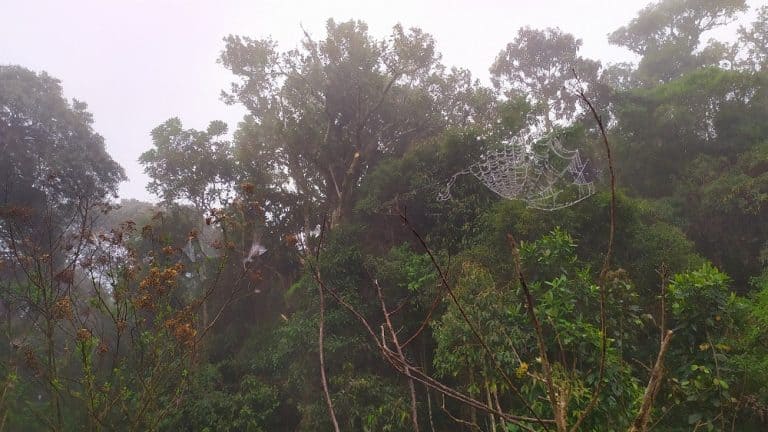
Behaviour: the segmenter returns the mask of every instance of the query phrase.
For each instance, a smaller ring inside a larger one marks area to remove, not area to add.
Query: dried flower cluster
[[[166,294],[177,286],[177,278],[184,268],[181,263],[177,263],[172,266],[162,269],[155,267],[150,268],[149,273],[139,284],[139,293],[137,297],[134,301],[134,305],[140,309],[146,309],[153,310],[155,307],[155,301],[160,297]]]
[[[167,319],[164,324],[167,330],[171,333],[178,343],[189,348],[193,347],[196,341],[197,332],[192,321],[191,309],[186,309],[175,316],[175,317]]]
[[[71,300],[67,296],[55,302],[52,309],[52,312],[54,319],[59,320],[65,319],[68,320],[73,320],[73,308]]]

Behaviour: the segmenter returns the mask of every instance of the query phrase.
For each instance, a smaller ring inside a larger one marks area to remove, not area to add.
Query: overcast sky
[[[302,35],[300,25],[319,38],[329,17],[340,21],[352,18],[366,21],[372,34],[378,37],[386,36],[394,23],[419,27],[434,36],[445,64],[469,68],[479,78],[487,82],[489,68],[495,56],[514,36],[518,28],[528,25],[535,28],[558,27],[583,39],[582,55],[608,62],[635,60],[627,51],[608,45],[605,35],[631,20],[648,0],[427,0],[336,0],[332,1],[306,0],[122,0],[0,0],[0,64],[18,64],[37,71],[44,70],[61,80],[66,96],[87,102],[95,120],[95,129],[105,137],[109,152],[125,169],[130,180],[121,186],[121,197],[155,200],[145,189],[147,179],[137,161],[140,154],[151,146],[150,130],[170,117],[180,117],[186,128],[204,128],[210,120],[219,119],[228,122],[231,131],[245,112],[240,106],[226,106],[219,98],[220,91],[227,87],[232,77],[216,60],[223,46],[222,38],[229,34],[263,37],[270,36],[284,48],[296,47]],[[751,0],[753,8],[765,0]]]

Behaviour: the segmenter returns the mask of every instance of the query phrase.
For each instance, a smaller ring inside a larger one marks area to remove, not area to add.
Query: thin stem
[[[433,266],[436,270],[444,288],[459,311],[463,319],[470,328],[471,331],[491,360],[495,368],[505,381],[508,386],[525,407],[539,422],[546,431],[550,430],[520,392],[499,362],[494,353],[490,348],[485,340],[481,335],[476,325],[472,322],[464,308],[459,301],[450,285],[444,272],[426,242],[416,229],[411,225],[405,214],[401,212],[399,216],[403,222],[411,231],[417,239],[428,255]]]
[[[406,359],[391,321],[390,316],[385,303],[381,287],[376,279],[374,279],[374,283],[377,289],[377,293],[380,303],[385,321],[386,326],[389,332],[392,341],[395,346],[396,351],[402,361],[406,363]],[[417,407],[417,402],[414,382],[409,372],[406,370],[405,374],[408,379],[408,383],[411,402],[411,415],[414,429],[414,432],[419,432],[418,414]],[[382,336],[382,343],[386,342]]]
[[[326,369],[324,355],[324,329],[325,305],[324,284],[318,284],[319,292],[319,309],[318,330],[318,345],[321,381],[326,403],[335,432],[340,431],[329,389],[326,373]],[[319,261],[325,225],[324,219],[320,238],[315,255],[315,259]],[[318,280],[320,277],[319,268],[314,270]]]
[[[511,234],[507,234],[508,239],[511,247],[516,272],[522,289],[524,293],[529,319],[534,327],[546,385],[547,389],[547,393],[557,424],[558,430],[565,430],[565,426],[566,416],[557,400],[557,390],[552,377],[551,365],[549,361],[542,327],[537,317],[534,300],[522,271],[522,265],[518,247],[514,238]]]
[[[570,431],[576,432],[583,422],[596,406],[602,389],[605,372],[605,366],[607,355],[607,343],[606,294],[607,276],[610,269],[616,228],[616,179],[612,156],[611,148],[601,116],[597,112],[594,106],[581,87],[577,91],[577,95],[588,108],[599,129],[607,159],[610,177],[610,204],[609,239],[607,247],[599,277],[600,309],[601,349],[600,355],[598,378],[589,403],[585,409],[579,416]],[[573,73],[577,80],[580,80],[574,68]]]
[[[633,423],[627,432],[647,432],[649,429],[648,425],[654,402],[659,390],[663,375],[664,363],[664,359],[665,355],[668,350],[673,334],[672,330],[668,330],[661,341],[660,348],[656,361],[652,369],[650,377],[641,403],[641,407]]]
[[[342,297],[334,290],[325,284],[311,259],[308,263],[313,277],[318,284],[357,319],[370,336],[381,353],[384,360],[394,367],[396,371],[405,374],[406,369],[414,380],[444,395],[452,398],[468,406],[476,408],[489,413],[493,413],[516,425],[523,430],[529,432],[535,431],[526,424],[536,423],[548,430],[547,425],[555,422],[552,420],[514,415],[502,412],[456,390],[429,376],[419,369],[402,360],[398,355],[384,346],[365,317],[353,306]]]

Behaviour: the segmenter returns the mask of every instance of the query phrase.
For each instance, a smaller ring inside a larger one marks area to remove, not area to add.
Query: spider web
[[[594,184],[585,177],[586,164],[581,158],[578,150],[569,150],[563,147],[560,136],[554,136],[535,141],[528,135],[521,134],[508,142],[500,149],[488,152],[477,162],[465,169],[454,174],[437,197],[440,201],[451,199],[451,189],[459,177],[466,175],[474,176],[493,192],[506,199],[524,201],[528,207],[550,211],[561,209],[576,204],[594,194]]]

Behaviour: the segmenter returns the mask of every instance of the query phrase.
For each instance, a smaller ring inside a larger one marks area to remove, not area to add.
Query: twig
[[[442,383],[427,375],[422,371],[412,366],[382,344],[369,322],[361,313],[334,290],[326,285],[313,263],[309,261],[309,267],[316,282],[328,293],[357,319],[372,339],[385,360],[399,372],[405,374],[406,369],[410,374],[412,378],[416,381],[447,396],[467,405],[498,416],[528,432],[536,432],[526,424],[536,423],[548,430],[546,425],[554,423],[553,420],[513,415],[499,411],[457,390]]]
[[[559,430],[566,430],[566,416],[564,410],[565,407],[558,403],[557,394],[557,390],[552,377],[551,365],[549,361],[544,337],[542,327],[536,314],[535,304],[526,280],[522,271],[522,265],[518,247],[516,242],[512,234],[506,234],[511,247],[513,259],[517,276],[524,293],[528,312],[529,318],[535,330],[539,353],[547,389],[547,393],[557,424]]]
[[[457,423],[468,427],[473,430],[482,431],[482,430],[477,423],[472,422],[461,419],[451,414],[445,405],[445,396],[443,396],[441,406],[441,410],[452,420]]]
[[[324,288],[322,284],[319,284],[319,318],[318,345],[321,381],[325,399],[335,432],[340,432],[339,425],[336,416],[329,390],[325,368],[324,349],[324,326],[325,304]],[[315,259],[319,261],[326,221],[324,217],[319,241],[315,255]],[[316,271],[319,279],[319,267]]]
[[[642,400],[641,407],[633,423],[628,432],[648,432],[648,424],[656,396],[658,393],[663,375],[664,363],[664,358],[670,344],[674,331],[668,330],[662,340],[657,358],[651,372],[651,375]]]
[[[585,419],[596,407],[602,388],[605,372],[605,366],[607,354],[607,346],[606,293],[607,275],[610,269],[616,225],[616,179],[610,144],[607,135],[602,119],[581,86],[577,90],[577,96],[586,104],[600,131],[607,159],[610,177],[610,220],[608,245],[599,276],[600,308],[601,348],[598,377],[591,399],[586,408],[579,416],[570,431],[576,432]],[[573,73],[577,81],[581,83],[574,68]]]
[[[420,335],[423,331],[431,321],[432,316],[434,312],[438,306],[442,298],[441,294],[438,289],[432,304],[430,306],[424,319],[417,330],[403,343],[403,347],[407,346],[419,335]]]
[[[381,287],[376,279],[373,280],[376,287],[386,326],[390,334],[391,339],[400,358],[404,363],[406,360],[402,348],[398,340],[397,335],[393,327],[384,299]],[[409,371],[405,370],[405,375],[408,379],[408,383],[411,402],[411,415],[414,429],[412,430],[415,432],[419,432],[419,428],[417,406],[417,402],[414,382]],[[385,344],[384,334],[382,336],[382,343]]]
[[[661,279],[660,306],[660,344],[666,336],[667,325],[666,318],[666,295],[667,287],[669,279],[669,270],[668,266],[664,263],[662,263],[659,272]]]
[[[661,296],[660,300],[661,308],[660,313],[661,329],[660,349],[653,367],[650,372],[649,380],[642,400],[641,407],[637,414],[633,423],[628,432],[646,432],[650,429],[648,424],[656,396],[659,390],[663,373],[664,357],[669,347],[674,332],[666,329],[666,306],[665,302],[667,285],[669,280],[669,268],[664,264],[662,264],[659,271],[661,278]]]
[[[499,362],[495,355],[479,332],[476,326],[472,321],[459,301],[449,283],[446,276],[426,242],[416,229],[412,226],[405,214],[401,212],[399,216],[403,223],[407,226],[417,239],[428,255],[433,266],[436,270],[444,288],[459,311],[463,319],[467,324],[475,337],[481,345],[490,358],[495,368],[505,381],[508,386],[525,407],[540,423],[545,430],[549,430],[547,426],[541,419],[528,402],[522,395],[509,376]]]

